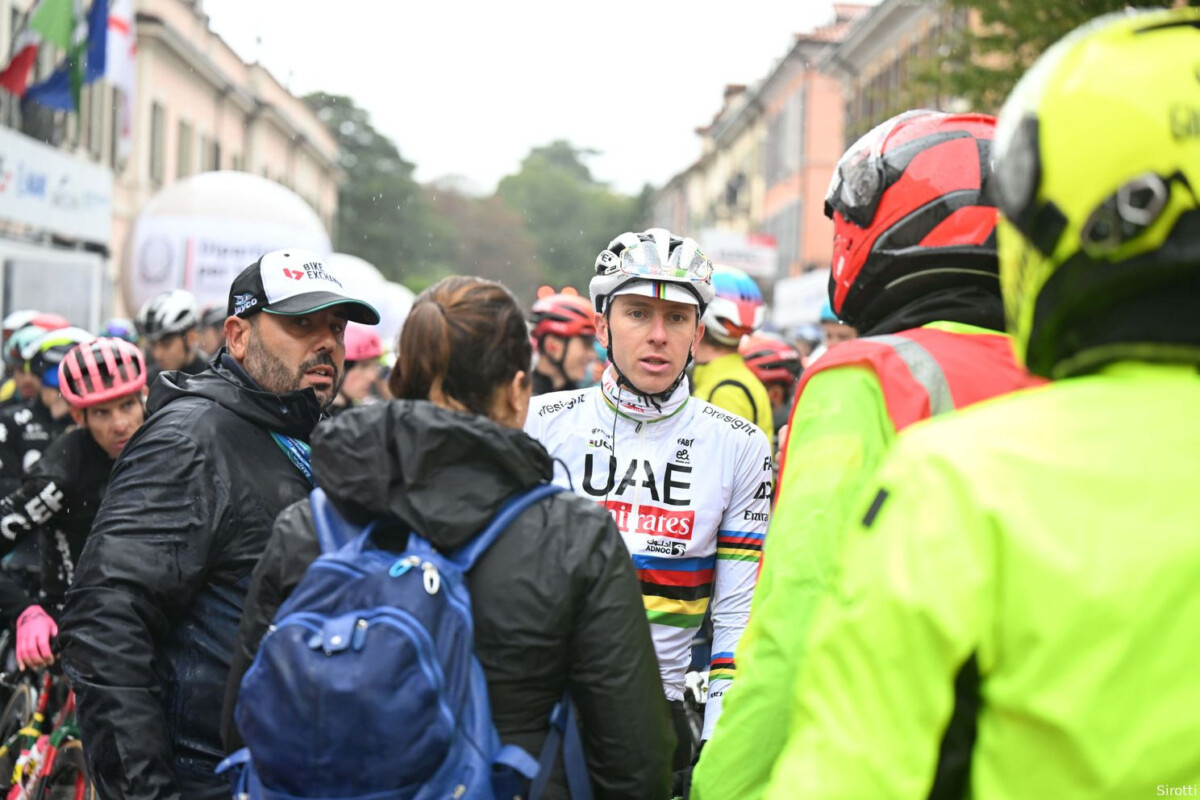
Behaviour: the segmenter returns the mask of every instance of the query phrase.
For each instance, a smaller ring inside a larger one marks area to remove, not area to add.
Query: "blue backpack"
[[[527,780],[534,779],[530,799],[541,795],[561,743],[573,800],[590,799],[590,785],[569,697],[557,705],[540,761],[513,745],[502,746],[492,720],[485,678],[475,654],[471,602],[463,576],[523,510],[561,488],[544,483],[507,501],[486,529],[455,552],[442,554],[414,532],[400,555],[371,547],[374,522],[360,530],[340,517],[319,488],[309,497],[322,553],[281,608],[243,680],[235,715],[247,747],[224,761],[217,771],[234,770],[236,796],[269,800],[300,798],[370,798],[374,800],[425,800],[429,798],[512,798],[524,795]]]

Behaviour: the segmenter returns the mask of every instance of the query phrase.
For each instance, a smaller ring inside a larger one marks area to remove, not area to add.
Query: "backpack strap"
[[[318,488],[310,492],[309,499],[315,529],[322,555],[336,552],[362,534],[365,529],[346,520],[339,514],[322,489]]]
[[[723,387],[730,386],[736,387],[744,393],[750,404],[752,411],[752,417],[749,421],[757,425],[758,423],[758,412],[757,405],[749,388],[742,382],[732,379],[724,379],[715,385],[708,394],[707,401],[711,403],[716,392]]]
[[[530,787],[529,800],[541,800],[546,790],[552,769],[561,746],[565,774],[571,800],[592,800],[591,785],[575,708],[568,691],[555,706],[551,714],[549,730],[540,755],[537,776]]]
[[[547,483],[541,483],[526,492],[515,495],[507,500],[501,507],[486,528],[467,543],[449,556],[464,572],[469,571],[473,565],[515,519],[529,507],[544,498],[562,491],[562,487]]]

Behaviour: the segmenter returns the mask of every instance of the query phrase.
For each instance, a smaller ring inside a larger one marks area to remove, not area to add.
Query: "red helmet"
[[[554,294],[540,299],[533,304],[531,319],[533,326],[532,336],[539,343],[545,335],[554,335],[567,338],[579,336],[594,336],[596,332],[593,308],[588,300],[578,295]]]
[[[345,356],[345,361],[357,361],[381,358],[383,351],[381,339],[374,326],[370,326],[358,323],[349,322],[344,332]]]
[[[742,339],[738,348],[747,366],[763,384],[780,383],[790,386],[798,379],[803,367],[801,354],[791,345],[778,336],[765,333],[754,333]]]
[[[66,353],[58,367],[59,390],[70,405],[76,408],[86,408],[140,391],[146,384],[146,369],[143,354],[137,346],[122,339],[112,338],[99,338],[76,345]]]
[[[882,123],[855,143],[839,160],[825,202],[825,215],[834,220],[835,232],[830,289],[832,308],[843,322],[864,329],[895,309],[934,290],[953,285],[979,285],[999,293],[995,232],[997,209],[987,190],[996,119],[984,114],[952,114],[923,110],[907,112]]]

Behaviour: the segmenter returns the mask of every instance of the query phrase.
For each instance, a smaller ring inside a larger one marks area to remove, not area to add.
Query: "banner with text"
[[[818,323],[823,304],[828,300],[830,269],[819,269],[798,276],[781,279],[775,282],[772,320],[776,326],[786,329],[797,325]]]
[[[747,234],[721,229],[710,228],[701,230],[699,241],[701,248],[714,264],[740,269],[752,276],[774,278],[778,267],[778,257],[775,237],[764,234]]]
[[[0,219],[27,225],[69,238],[108,245],[112,228],[113,177],[110,170],[46,145],[9,128],[0,127]]]
[[[296,247],[312,250],[325,257],[331,254],[329,237],[308,228],[280,223],[199,216],[158,215],[139,218],[135,227],[131,249],[122,278],[125,306],[135,312],[149,298],[162,291],[181,288],[193,293],[201,307],[213,303],[226,303],[233,277],[264,254],[273,250]]]

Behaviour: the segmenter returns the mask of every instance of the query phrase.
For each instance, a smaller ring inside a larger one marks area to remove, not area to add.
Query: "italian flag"
[[[75,12],[73,0],[39,0],[29,12],[26,26],[14,41],[13,54],[8,64],[0,74],[0,87],[19,97],[25,94],[41,43],[46,41],[66,50],[71,44]]]

